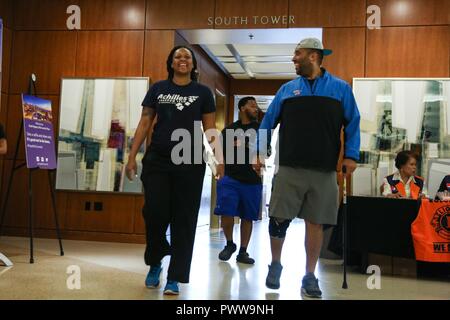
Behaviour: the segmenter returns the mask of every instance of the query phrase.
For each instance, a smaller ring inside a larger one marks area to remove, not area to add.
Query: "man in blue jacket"
[[[292,60],[299,77],[285,84],[279,89],[262,122],[258,135],[258,144],[252,149],[259,152],[259,157],[255,158],[254,169],[260,173],[264,157],[260,154],[266,154],[272,136],[268,132],[280,124],[278,153],[279,167],[273,182],[273,190],[270,203],[270,211],[269,232],[271,239],[272,260],[266,280],[266,286],[273,289],[279,289],[282,268],[281,261],[281,254],[287,228],[292,220],[297,217],[305,220],[306,232],[305,238],[306,260],[306,273],[303,278],[301,293],[309,297],[320,298],[322,294],[314,273],[320,253],[323,240],[323,224],[335,225],[337,221],[338,203],[338,186],[336,178],[336,172],[341,142],[341,129],[344,128],[345,151],[342,165],[346,167],[348,176],[354,171],[359,158],[360,136],[360,115],[351,88],[345,81],[333,76],[321,67],[323,56],[331,54],[331,50],[324,49],[321,41],[315,38],[308,38],[301,41],[297,46]]]

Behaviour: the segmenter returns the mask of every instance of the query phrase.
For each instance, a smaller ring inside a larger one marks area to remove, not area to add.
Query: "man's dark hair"
[[[417,161],[419,161],[419,156],[415,153],[414,152],[409,150],[405,150],[398,153],[395,159],[395,167],[400,170],[402,166],[403,166],[412,158],[413,158]]]
[[[193,68],[190,75],[191,80],[196,81],[197,81],[198,76],[197,67],[197,61],[194,53],[192,49],[186,46],[182,45],[183,46],[177,46],[172,49],[168,56],[166,63],[168,75],[168,79],[173,79],[174,75],[174,70],[172,67],[173,59],[174,55],[177,50],[182,48],[187,50],[191,53],[193,62]]]
[[[323,64],[322,63],[324,55],[322,50],[316,49],[307,49],[309,50],[308,53],[317,53],[318,55],[318,60],[319,66]]]
[[[246,105],[248,101],[252,101],[250,100],[256,101],[255,97],[249,96],[245,97],[244,97],[239,100],[238,105],[239,110],[241,110],[242,107]]]

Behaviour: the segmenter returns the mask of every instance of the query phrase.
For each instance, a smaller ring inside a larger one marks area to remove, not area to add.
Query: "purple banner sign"
[[[24,126],[25,150],[26,150],[27,168],[56,169],[56,163],[54,135],[52,120],[51,101],[38,98],[33,96],[22,94],[22,99]]]

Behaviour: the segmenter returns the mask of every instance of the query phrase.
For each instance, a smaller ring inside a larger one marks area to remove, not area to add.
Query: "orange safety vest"
[[[414,246],[416,260],[420,261],[435,262],[450,262],[450,201],[443,201],[423,200],[417,217],[411,226],[411,230]]]
[[[406,193],[404,185],[402,181],[400,180],[393,180],[394,174],[387,176],[386,178],[391,188],[392,194],[399,193],[404,197],[406,197]],[[418,199],[419,195],[422,191],[424,183],[424,179],[418,176],[414,176],[415,182],[410,183],[410,187],[411,197],[413,199]]]

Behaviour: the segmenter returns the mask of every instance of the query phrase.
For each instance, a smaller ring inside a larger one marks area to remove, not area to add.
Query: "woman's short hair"
[[[186,46],[182,45],[178,46],[175,46],[170,52],[167,59],[166,64],[168,75],[168,79],[173,79],[174,75],[174,70],[172,67],[173,59],[174,55],[177,50],[182,48],[187,50],[191,53],[193,62],[193,68],[190,75],[191,80],[196,81],[197,81],[198,77],[197,65],[197,61],[194,53],[192,49]]]
[[[407,150],[405,150],[398,153],[395,159],[395,167],[400,170],[411,158],[415,159],[417,161],[419,160],[419,156],[415,153],[413,151]]]

